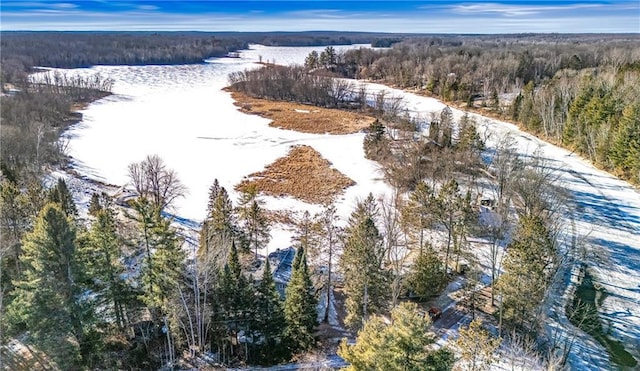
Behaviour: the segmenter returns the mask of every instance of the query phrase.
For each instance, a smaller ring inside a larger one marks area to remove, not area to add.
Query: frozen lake
[[[199,222],[205,215],[209,188],[215,178],[230,192],[235,202],[236,193],[232,190],[245,176],[264,169],[264,166],[285,155],[294,144],[309,144],[332,163],[334,167],[357,182],[336,202],[340,215],[347,217],[358,198],[364,198],[370,191],[377,195],[388,193],[388,188],[382,181],[377,164],[365,159],[362,144],[364,134],[340,135],[322,135],[301,133],[268,127],[269,120],[239,112],[229,94],[221,89],[228,85],[227,75],[233,72],[260,67],[259,60],[282,64],[303,63],[306,56],[313,50],[321,52],[325,47],[271,47],[252,45],[250,49],[240,52],[241,58],[215,58],[197,65],[151,66],[100,66],[63,71],[68,74],[98,74],[114,79],[113,95],[92,103],[83,112],[83,121],[66,132],[69,142],[68,152],[76,171],[93,179],[116,185],[124,185],[128,182],[127,167],[130,163],[140,161],[150,154],[156,154],[163,158],[168,167],[176,170],[180,179],[188,188],[188,196],[177,201],[175,213],[183,218]],[[293,210],[319,210],[318,205],[310,205],[291,199],[266,197],[268,207]],[[275,230],[269,249],[289,246],[290,234]],[[363,45],[334,46],[337,51],[367,46]]]

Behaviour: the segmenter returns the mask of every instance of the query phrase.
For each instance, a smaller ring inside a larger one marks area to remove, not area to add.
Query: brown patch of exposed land
[[[330,162],[325,159],[310,146],[301,145],[292,147],[288,155],[278,159],[266,167],[264,171],[250,174],[249,177],[236,186],[236,190],[243,191],[250,185],[255,185],[257,190],[273,196],[291,196],[309,203],[324,203],[331,202],[334,197],[342,193],[344,189],[356,183],[332,167]]]
[[[235,101],[235,105],[240,107],[241,111],[248,114],[255,114],[272,120],[270,126],[299,132],[317,134],[334,134],[338,135],[356,133],[368,127],[376,119],[372,117],[357,113],[336,109],[330,109],[296,103],[255,98],[239,92],[232,92],[232,97]]]

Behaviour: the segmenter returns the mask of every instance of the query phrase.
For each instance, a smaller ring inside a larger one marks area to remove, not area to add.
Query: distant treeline
[[[133,65],[156,64],[174,64],[197,63],[208,57],[221,56],[230,51],[247,47],[247,42],[236,38],[228,37],[220,38],[210,34],[192,33],[97,33],[37,32],[3,32],[1,41],[2,53],[2,81],[15,81],[17,77],[34,66],[68,68],[87,67],[93,65],[113,65],[128,64]]]
[[[116,65],[179,64],[200,63],[204,58],[222,56],[231,51],[247,48],[249,43],[256,43],[272,46],[307,46],[364,43],[375,43],[381,45],[389,45],[391,41],[399,40],[398,36],[391,36],[386,34],[321,32],[289,33],[285,32],[271,33],[238,33],[232,32],[214,33],[192,32],[1,32],[0,45],[2,50],[1,61],[2,82],[15,82],[34,66],[69,68],[87,67],[93,65]]]
[[[408,34],[404,35],[379,33],[346,32],[324,31],[314,31],[310,32],[284,32],[252,33],[224,33],[220,35],[232,35],[248,42],[271,46],[318,46],[339,45],[362,44],[382,44],[379,46],[384,46],[386,40],[398,40],[411,36]]]

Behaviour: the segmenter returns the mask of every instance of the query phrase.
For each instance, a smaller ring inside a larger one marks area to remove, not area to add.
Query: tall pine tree
[[[244,236],[247,242],[242,246],[249,250],[254,249],[256,258],[258,257],[258,249],[265,247],[269,241],[270,237],[270,228],[269,221],[262,206],[262,202],[258,197],[258,190],[252,185],[243,191],[240,202],[239,211],[240,218],[244,225]]]
[[[316,310],[317,302],[308,269],[306,254],[303,246],[297,250],[292,267],[291,277],[285,292],[285,299],[284,310],[286,321],[286,335],[290,350],[293,353],[310,349],[315,343],[314,331],[317,324],[317,312]]]
[[[140,197],[133,202],[132,206],[138,213],[138,221],[141,238],[141,243],[145,253],[145,263],[142,270],[142,280],[144,292],[142,296],[143,301],[148,305],[157,320],[167,312],[170,298],[175,292],[178,286],[178,282],[183,272],[185,253],[180,247],[180,241],[175,230],[171,225],[171,221],[162,215],[160,209],[152,204],[144,197]]]
[[[381,236],[375,222],[377,214],[377,208],[373,195],[369,194],[365,200],[358,203],[356,209],[352,214],[345,232],[344,250],[340,260],[340,267],[344,275],[344,282],[345,292],[347,297],[345,303],[347,314],[344,322],[349,326],[355,328],[360,327],[370,314],[378,313],[386,308],[390,291],[387,272],[384,267],[384,248]]]
[[[56,185],[51,189],[48,195],[48,200],[59,205],[61,209],[67,216],[76,217],[78,213],[76,206],[74,202],[71,194],[64,179],[58,178]]]
[[[239,230],[234,209],[231,201],[225,188],[220,186],[216,178],[210,190],[207,215],[203,223],[201,231],[199,255],[200,259],[204,259],[216,269],[221,269],[227,263],[227,256],[231,242],[239,237]]]
[[[83,242],[83,257],[86,271],[91,280],[92,288],[101,306],[105,309],[102,313],[107,323],[113,321],[119,331],[123,331],[128,324],[128,317],[127,310],[134,298],[132,288],[123,278],[127,270],[121,260],[123,240],[119,234],[117,221],[112,208],[103,208],[96,211],[96,218]]]
[[[544,297],[548,285],[556,267],[557,259],[554,242],[549,231],[542,218],[538,216],[525,215],[520,219],[517,233],[508,248],[508,252],[504,260],[504,272],[499,279],[497,287],[502,297],[502,307],[501,312],[505,320],[517,327],[524,328],[536,328],[538,315],[538,308]]]
[[[20,259],[24,267],[23,274],[15,282],[14,299],[11,303],[8,312],[14,329],[29,331],[33,342],[42,350],[56,361],[61,369],[79,369],[90,365],[90,359],[96,342],[90,341],[92,318],[92,301],[84,296],[85,287],[81,286],[83,280],[76,242],[76,231],[73,224],[59,205],[51,203],[44,206],[36,220],[33,231],[24,236],[23,253]]]
[[[256,309],[254,318],[255,322],[254,327],[257,334],[261,337],[259,361],[262,363],[274,363],[282,360],[284,356],[284,339],[285,321],[283,305],[280,295],[276,289],[275,283],[271,271],[269,259],[266,259],[262,279],[256,291],[255,303]]]
[[[247,362],[249,356],[246,351],[247,347],[244,347],[239,336],[244,333],[245,343],[254,333],[253,323],[254,315],[254,288],[243,274],[236,246],[232,243],[228,256],[228,260],[221,275],[221,282],[217,292],[217,298],[213,321],[216,326],[213,333],[213,343],[222,353],[223,362],[228,364],[237,361]]]

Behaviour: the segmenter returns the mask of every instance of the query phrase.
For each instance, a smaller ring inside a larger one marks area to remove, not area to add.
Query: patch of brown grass
[[[237,190],[242,191],[254,184],[258,191],[274,196],[290,196],[311,203],[325,203],[330,202],[346,188],[356,183],[332,167],[330,162],[325,159],[310,146],[301,145],[292,147],[288,155],[278,159],[266,167],[264,171],[250,174],[249,177],[236,186]]]
[[[358,132],[368,127],[375,119],[369,116],[352,112],[336,109],[330,109],[296,103],[254,98],[239,92],[232,92],[232,97],[235,101],[235,105],[240,107],[241,111],[248,114],[254,114],[273,120],[269,125],[273,127],[307,133],[320,134],[349,134]]]

